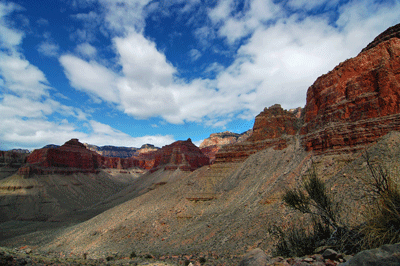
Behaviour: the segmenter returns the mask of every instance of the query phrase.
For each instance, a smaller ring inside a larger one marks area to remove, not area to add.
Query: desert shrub
[[[281,227],[276,226],[271,230],[268,231],[278,238],[278,242],[275,247],[274,256],[294,257],[298,256],[302,256],[313,253],[316,247],[318,247],[323,239],[329,237],[331,231],[319,221],[313,221],[311,225],[298,224],[290,227],[284,231]]]
[[[206,262],[206,258],[202,257],[201,256],[199,260],[200,264],[204,264]]]
[[[130,255],[130,257],[131,259],[137,257],[137,255],[133,250]]]
[[[366,188],[372,195],[372,206],[366,214],[366,223],[361,227],[361,231],[364,235],[364,239],[363,244],[364,248],[375,248],[385,244],[391,244],[400,242],[400,192],[398,184],[393,179],[387,170],[377,163],[372,163],[368,153],[364,155],[370,175],[365,180]]]
[[[275,255],[282,256],[302,256],[313,253],[316,248],[323,245],[328,245],[334,247],[341,252],[352,253],[359,251],[361,248],[361,235],[360,231],[349,227],[339,222],[339,218],[340,209],[339,205],[332,197],[329,193],[324,182],[317,176],[314,164],[310,167],[301,188],[287,190],[282,197],[283,202],[291,208],[308,216],[310,221],[308,224],[289,227],[285,231],[279,228],[275,228],[275,235],[278,239],[275,249]]]
[[[185,260],[184,263],[185,266],[188,266],[190,264],[190,260]]]

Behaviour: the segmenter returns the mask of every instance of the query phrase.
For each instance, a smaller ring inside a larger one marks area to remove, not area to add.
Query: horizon
[[[213,133],[228,131],[240,134],[252,128],[255,116],[265,108],[279,103],[286,110],[305,106],[307,90],[318,77],[330,71],[341,62],[356,55],[379,34],[400,21],[400,1],[373,1],[369,0],[321,1],[289,0],[283,1],[261,0],[227,0],[213,1],[203,0],[177,1],[123,0],[78,0],[44,1],[39,5],[35,2],[24,0],[0,1],[0,114],[0,150],[23,149],[33,150],[49,144],[61,145],[72,138],[78,138],[80,142],[98,146],[137,147],[148,144],[159,147],[190,138],[196,146]]]

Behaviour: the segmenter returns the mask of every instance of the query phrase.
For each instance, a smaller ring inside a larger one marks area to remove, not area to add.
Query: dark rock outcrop
[[[394,266],[400,265],[400,243],[392,245],[385,245],[381,247],[376,249],[366,250],[361,252],[357,254],[351,259],[342,266],[365,266],[369,265],[380,266]]]

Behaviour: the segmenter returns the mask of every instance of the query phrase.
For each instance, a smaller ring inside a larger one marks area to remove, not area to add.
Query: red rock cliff
[[[307,150],[313,150],[321,152],[326,152],[352,150],[363,148],[371,142],[393,130],[400,130],[400,26],[396,25],[380,35],[357,56],[340,64],[332,71],[318,78],[312,86],[308,89],[304,120],[305,124],[301,131],[304,136],[303,143]]]
[[[203,154],[198,147],[193,144],[189,138],[188,140],[184,141],[177,141],[169,145],[163,146],[160,150],[150,153],[144,154],[137,157],[144,160],[145,160],[147,165],[146,168],[154,171],[160,167],[164,167],[165,170],[171,170],[180,169],[186,171],[191,171],[203,166],[209,164],[209,158]]]
[[[241,134],[239,134],[227,131],[219,133],[215,133],[211,134],[209,138],[205,139],[200,145],[199,147],[204,155],[206,155],[209,159],[212,164],[215,160],[215,156],[218,151],[225,145],[229,145],[247,140],[252,133],[252,129],[247,131]]]
[[[215,162],[229,162],[242,161],[252,154],[264,149],[271,147],[275,149],[284,149],[287,145],[286,137],[289,135],[295,135],[298,131],[301,125],[301,120],[292,112],[282,109],[280,105],[276,104],[269,108],[265,108],[263,112],[256,116],[252,134],[246,141],[225,146],[218,151]]]
[[[144,163],[137,159],[133,158],[128,158],[124,159],[120,158],[111,158],[102,156],[93,151],[87,149],[85,145],[79,142],[78,139],[72,139],[60,147],[56,148],[46,148],[35,150],[27,159],[27,163],[24,167],[20,168],[19,174],[26,176],[32,174],[49,174],[54,173],[69,174],[77,172],[89,172],[93,173],[98,172],[98,168],[110,168],[125,169],[137,166],[140,167]]]

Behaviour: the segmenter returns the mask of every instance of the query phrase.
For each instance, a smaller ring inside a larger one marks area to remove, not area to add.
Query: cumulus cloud
[[[51,97],[50,92],[54,90],[50,85],[43,72],[37,67],[32,64],[23,56],[21,46],[25,34],[12,28],[7,21],[7,16],[13,12],[21,9],[16,5],[0,2],[0,89],[1,93],[0,98],[0,151],[15,148],[39,148],[50,143],[61,144],[72,138],[78,138],[90,143],[101,145],[110,144],[140,147],[143,143],[153,143],[157,145],[165,145],[173,142],[173,136],[163,136],[159,135],[134,138],[107,125],[91,120],[91,116],[80,109],[62,104]],[[69,55],[63,55],[60,60],[71,83],[79,89],[106,101],[113,102],[119,102],[119,95],[112,85],[116,86],[117,75],[98,63],[93,61],[87,62],[75,56]],[[39,51],[49,56],[57,56],[58,46],[48,42],[48,39],[39,46]],[[83,44],[78,50],[81,54],[85,54],[89,57],[94,56],[96,50],[88,44]],[[80,124],[87,122],[89,132],[83,132]],[[62,119],[49,119],[57,114],[61,115]],[[75,73],[80,72],[84,75],[79,75]]]
[[[79,90],[83,91],[90,95],[96,99],[115,103],[119,101],[119,99],[116,87],[116,83],[117,75],[113,72],[105,67],[94,61],[89,61],[89,62],[72,55],[62,55],[59,60],[61,64],[65,69],[65,73],[69,80],[72,86]]]
[[[28,96],[32,98],[37,99],[44,95],[46,95],[49,88],[47,79],[46,78],[42,71],[41,71],[36,67],[32,65],[20,54],[15,52],[11,55],[7,54],[9,53],[0,52],[0,74],[4,82],[4,86],[7,90],[17,94],[22,95]]]
[[[104,145],[105,142],[109,145],[119,146],[136,147],[141,147],[143,144],[150,143],[156,146],[160,147],[174,142],[174,138],[170,135],[163,136],[161,135],[136,137],[132,137],[120,131],[113,128],[108,125],[91,120],[90,125],[93,131],[90,136],[82,138],[82,141],[92,144],[99,145]]]
[[[254,0],[246,2],[242,11],[236,12],[237,2],[229,0],[220,0],[214,9],[207,10],[214,29],[205,25],[194,32],[195,37],[201,35],[204,39],[215,38],[213,34],[215,28],[220,38],[225,38],[229,44],[247,38],[237,51],[233,63],[226,68],[216,62],[205,68],[205,74],[213,72],[217,74],[214,79],[205,79],[199,78],[187,81],[177,77],[177,70],[167,59],[164,52],[157,50],[155,42],[145,38],[142,31],[132,30],[130,22],[121,26],[127,31],[123,36],[113,38],[113,45],[121,72],[112,71],[93,61],[86,61],[68,56],[63,56],[60,60],[73,86],[105,101],[112,102],[123,112],[137,118],[162,117],[169,123],[180,124],[186,122],[202,123],[208,126],[224,126],[235,116],[246,119],[250,119],[265,107],[279,102],[285,108],[304,106],[307,89],[318,76],[327,72],[340,62],[356,54],[379,33],[396,22],[400,9],[398,4],[373,3],[369,0],[361,1],[351,1],[343,7],[337,21],[332,22],[325,13],[307,17],[302,13],[286,12],[282,4],[271,1]],[[329,9],[335,3],[326,1],[322,4],[311,2],[302,9],[309,11],[324,6]],[[294,8],[300,6],[302,1],[294,0],[286,3]],[[199,55],[197,48],[188,53],[196,60]],[[88,81],[84,76],[89,76],[91,80],[101,80],[101,82]],[[378,10],[383,9],[371,16],[371,9]],[[359,14],[352,17],[348,14]],[[97,78],[96,73],[102,73]],[[357,25],[366,25],[361,28]]]
[[[87,58],[92,58],[96,57],[97,53],[97,49],[93,46],[90,44],[86,42],[87,43],[82,43],[77,46],[76,48],[76,52],[81,55]]]
[[[59,49],[60,49],[58,45],[50,41],[43,41],[38,47],[38,51],[44,55],[46,56],[53,57],[58,57],[58,55]]]
[[[250,34],[259,27],[269,20],[274,19],[274,20],[279,16],[280,6],[272,2],[274,1],[256,0],[252,0],[245,3],[245,9],[241,12],[235,15],[234,10],[236,9],[235,2],[231,0],[222,0],[215,8],[210,10],[208,14],[213,23],[219,25],[218,34],[221,36],[226,38],[229,43],[233,43]]]

